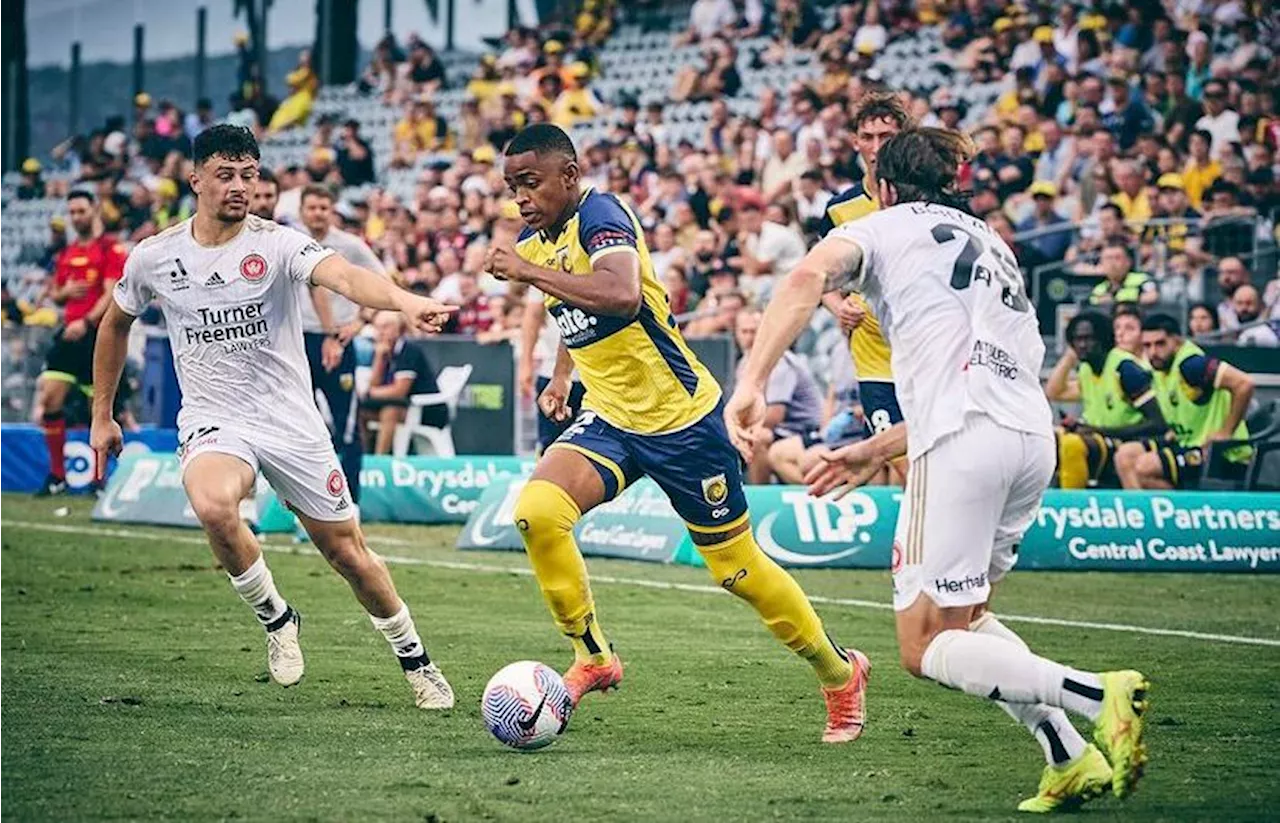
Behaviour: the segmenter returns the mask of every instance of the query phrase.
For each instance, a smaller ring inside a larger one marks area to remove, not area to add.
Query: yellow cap
[[[496,64],[497,60],[497,56],[491,53],[487,53],[481,56],[481,63],[486,66],[492,66]]]
[[[335,158],[335,152],[329,147],[320,146],[313,149],[310,155],[310,159],[314,160],[318,160],[326,162],[332,162]]]
[[[858,44],[857,48],[857,52],[862,55],[867,56],[873,55],[876,51],[876,47],[874,43],[864,41],[864,42]]]
[[[1038,43],[1052,43],[1054,38],[1053,33],[1053,28],[1049,26],[1045,25],[1034,28],[1033,35],[1033,40]]]
[[[22,164],[21,169],[23,173],[30,174],[39,174],[42,170],[42,164],[35,158],[26,158]]]
[[[50,220],[50,228],[57,230],[65,230],[66,226],[66,222],[64,217],[60,215],[55,215]]]
[[[1157,183],[1157,188],[1162,189],[1175,189],[1181,191],[1185,191],[1185,184],[1182,176],[1177,173],[1165,173],[1158,178]]]
[[[558,54],[564,52],[564,45],[560,41],[552,39],[546,42],[543,47],[544,53],[551,54]]]
[[[139,92],[134,99],[135,106],[140,107],[149,107],[152,101],[150,95],[145,92]]]
[[[1052,198],[1057,196],[1057,187],[1053,182],[1045,180],[1034,181],[1030,187],[1029,191],[1032,196],[1047,196]]]
[[[512,220],[520,219],[521,216],[518,205],[514,200],[504,200],[500,206],[500,215],[503,219]]]
[[[572,77],[580,79],[589,76],[591,72],[590,68],[585,62],[573,62],[569,67],[569,72]]]
[[[1008,17],[1001,17],[994,20],[993,28],[996,33],[1000,33],[1010,29],[1013,27],[1014,23],[1012,19]]]
[[[472,153],[472,160],[476,162],[493,164],[496,159],[496,149],[491,145],[485,144],[476,148]]]
[[[239,47],[248,43],[249,37],[247,33],[243,31],[237,31],[233,38],[233,43]]]
[[[509,81],[504,81],[497,84],[496,89],[497,94],[501,96],[516,96],[517,92],[515,84]]]
[[[169,200],[177,199],[178,194],[178,186],[174,180],[167,178],[162,178],[156,183],[155,190],[156,196]]]
[[[1081,17],[1078,23],[1079,30],[1098,30],[1106,27],[1106,17],[1100,14],[1088,14]]]

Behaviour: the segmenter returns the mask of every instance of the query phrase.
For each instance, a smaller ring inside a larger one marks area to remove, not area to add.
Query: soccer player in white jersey
[[[125,357],[129,327],[150,302],[157,301],[165,317],[183,397],[178,421],[183,483],[191,504],[235,590],[252,609],[266,630],[269,669],[276,682],[289,687],[303,678],[304,666],[298,639],[300,614],[279,594],[256,539],[239,517],[239,502],[252,493],[258,469],[303,523],[316,547],[347,582],[395,652],[421,709],[451,708],[453,691],[429,656],[382,560],[367,545],[353,515],[349,491],[313,397],[300,327],[301,282],[324,286],[366,307],[401,310],[419,330],[438,331],[452,308],[400,289],[388,279],[354,265],[299,232],[247,213],[258,175],[259,149],[249,130],[222,123],[205,130],[194,140],[192,186],[198,198],[196,215],[139,244],[130,255],[100,329],[94,356],[94,373],[102,387],[116,387]],[[94,397],[91,442],[101,465],[122,446],[122,432],[111,416],[114,391],[107,388]]]
[[[894,602],[901,661],[910,673],[997,702],[1039,739],[1047,759],[1038,794],[1018,807],[1027,811],[1049,811],[1077,805],[1109,789],[1126,797],[1141,774],[1147,754],[1142,738],[1147,682],[1138,671],[1095,673],[1073,669],[1036,655],[988,609],[993,585],[1015,565],[1017,544],[1036,514],[1056,463],[1051,414],[1038,380],[1044,349],[1013,253],[1001,239],[965,210],[954,189],[958,167],[970,155],[967,137],[941,129],[911,129],[889,139],[879,154],[877,171],[880,211],[839,227],[821,241],[775,291],[737,391],[725,410],[729,429],[745,456],[764,411],[763,388],[775,363],[806,324],[825,291],[838,287],[864,293],[886,330],[905,423],[910,474],[898,520],[893,551]],[[813,475],[812,491],[821,493],[844,485],[857,467],[842,467],[838,453]],[[1093,720],[1097,746],[1085,743],[1063,710]]]

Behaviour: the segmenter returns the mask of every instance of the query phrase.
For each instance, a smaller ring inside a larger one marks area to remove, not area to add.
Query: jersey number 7
[[[932,237],[941,245],[950,242],[961,236],[965,237],[965,244],[954,264],[950,284],[953,289],[960,290],[968,289],[974,279],[992,284],[993,279],[1000,281],[1002,303],[1015,311],[1024,312],[1029,310],[1029,302],[1024,292],[1022,277],[1015,260],[1006,256],[999,247],[988,248],[981,238],[961,227],[951,224],[938,224],[932,230]],[[978,262],[984,251],[990,251],[998,264],[993,269]]]

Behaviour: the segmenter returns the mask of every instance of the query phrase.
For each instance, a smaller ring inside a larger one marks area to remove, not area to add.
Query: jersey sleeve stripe
[[[648,305],[643,305],[639,314],[640,324],[656,349],[680,383],[691,397],[696,394],[698,386],[698,377],[688,360],[673,338],[663,326]]]
[[[589,261],[593,264],[599,259],[612,253],[623,252],[629,252],[638,257],[638,251],[634,246],[617,245],[615,246],[608,246],[598,250],[589,256]]]

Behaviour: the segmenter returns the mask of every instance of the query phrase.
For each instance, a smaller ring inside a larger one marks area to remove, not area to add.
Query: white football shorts
[[[206,452],[215,452],[236,457],[248,464],[257,474],[259,470],[284,503],[302,514],[319,521],[338,522],[351,518],[355,512],[345,476],[329,440],[285,446],[272,439],[242,428],[219,425],[193,426],[179,433],[179,456],[183,471],[195,457]]]
[[[999,581],[1016,563],[1018,544],[1038,513],[1044,491],[1049,484],[1057,461],[1053,439],[1004,428],[982,413],[967,414],[962,428],[942,438],[935,446],[912,462],[897,521],[892,559],[895,610],[909,608],[923,592],[942,608],[978,605],[989,600],[991,585]]]

